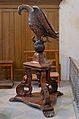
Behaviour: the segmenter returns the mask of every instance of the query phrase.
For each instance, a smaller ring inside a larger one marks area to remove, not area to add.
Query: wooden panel
[[[47,4],[45,5],[51,4],[49,5],[53,4],[51,5],[55,4],[53,5],[58,4],[62,1],[60,0],[0,0],[0,3],[3,4],[14,4],[12,3],[19,4],[17,3],[23,4],[21,3],[25,4],[24,3],[36,5],[41,4]]]
[[[3,58],[4,60],[8,60],[9,56],[9,53],[10,49],[8,49],[9,47],[8,48],[9,44],[9,12],[5,12],[4,14],[3,12]],[[11,44],[10,43],[10,45],[11,45]]]
[[[51,25],[54,29],[55,31],[59,31],[58,30],[59,25],[58,27],[59,24],[57,24],[58,18],[56,18],[57,12],[57,10],[55,10],[51,9],[53,10],[48,10],[47,12],[47,16],[49,21]],[[49,38],[50,42],[49,44],[48,42],[48,49],[57,50],[58,50],[58,46],[59,42],[58,44],[59,40],[51,38]]]
[[[8,47],[9,51],[9,57],[8,58],[14,61],[15,57],[15,43],[14,45],[15,41],[14,43],[15,35],[14,22],[14,14],[15,13],[11,12],[10,13],[9,20],[10,18],[9,25],[9,43]]]
[[[24,55],[24,51],[28,50],[27,49],[28,44],[26,39],[28,38],[27,35],[27,26],[28,28],[27,19],[27,13],[26,12],[22,12],[22,48],[21,46],[22,52],[22,63],[23,63],[25,58]]]
[[[22,78],[21,78],[23,75],[24,70],[23,63],[25,60],[24,51],[30,50],[34,50],[32,39],[32,36],[36,35],[31,31],[30,27],[29,29],[28,20],[28,13],[26,11],[22,11],[22,16],[18,15],[17,10],[17,5],[13,5],[11,9],[11,6],[9,5],[3,5],[0,9],[0,40],[0,59],[8,60],[12,60],[14,61],[15,77],[17,77],[17,79],[22,80]],[[59,26],[57,25],[59,25],[58,20],[59,22],[58,17],[58,8],[54,7],[54,8],[48,6],[48,4],[46,8],[46,5],[39,5],[43,10],[45,14],[46,14],[48,19],[50,23],[55,29],[56,30],[58,31]],[[59,41],[55,40],[56,39],[49,38],[50,42],[51,41],[50,43],[46,43],[46,49],[51,49],[51,50],[55,49],[58,50],[59,48]]]
[[[14,38],[15,42],[15,67],[20,68],[22,63],[21,54],[21,48],[22,34],[22,19],[20,18],[23,18],[19,15],[17,14],[19,13],[15,12],[15,17],[14,15],[15,19],[15,25],[14,23],[15,31],[15,40]]]
[[[2,21],[3,29],[2,27],[3,30],[3,34],[2,32],[3,36],[3,59],[6,60],[14,60],[14,17],[13,12],[8,12],[10,11],[6,12],[7,11],[3,12],[3,23]]]
[[[0,12],[0,60],[2,60],[3,56],[3,46],[2,33],[2,14]]]

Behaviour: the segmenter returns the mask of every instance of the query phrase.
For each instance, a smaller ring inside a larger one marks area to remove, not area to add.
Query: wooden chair
[[[49,55],[49,56],[48,60],[53,62],[52,66],[51,67],[50,77],[52,78],[56,78],[57,83],[58,82],[60,88],[60,76],[58,70],[58,52],[60,51],[56,50],[45,50],[46,56],[48,51],[49,54],[50,52],[51,53],[51,57],[50,59],[50,53]]]
[[[10,73],[11,77],[10,75],[11,79],[12,80],[3,80],[5,81],[1,80],[0,81],[0,88],[12,88],[13,84],[14,84],[13,81],[13,61],[9,60],[0,60],[0,67],[4,67],[6,71],[6,79],[8,79],[8,72],[7,68],[10,67]]]

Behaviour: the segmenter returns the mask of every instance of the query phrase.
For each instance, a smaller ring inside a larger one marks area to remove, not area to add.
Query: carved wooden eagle
[[[43,12],[42,9],[37,6],[34,6],[32,7],[28,5],[24,4],[23,4],[18,7],[18,12],[21,16],[21,11],[24,9],[28,11],[28,23],[33,32],[36,34],[37,38],[37,40],[38,40],[43,37],[48,37],[48,36],[53,38],[56,39],[59,37],[57,35],[58,33],[54,31],[54,30],[47,19],[47,18]]]

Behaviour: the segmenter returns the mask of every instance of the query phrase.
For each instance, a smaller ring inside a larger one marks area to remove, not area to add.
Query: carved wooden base
[[[43,113],[45,116],[46,117],[53,117],[54,115],[54,110],[53,106],[55,103],[57,99],[57,97],[62,95],[62,93],[58,91],[57,92],[50,94],[50,102],[51,102],[49,106],[48,104],[44,106],[42,105],[41,94],[40,92],[36,93],[32,93],[32,95],[30,96],[20,96],[16,95],[15,97],[10,99],[9,101],[13,102],[13,101],[17,102],[15,101],[20,101],[25,103],[26,104],[31,106],[35,108],[41,109]]]
[[[17,95],[13,98],[10,99],[10,101],[20,101],[25,103],[33,107],[41,109],[43,113],[45,116],[46,117],[53,117],[54,115],[54,110],[53,105],[55,104],[57,97],[63,95],[61,92],[57,91],[58,85],[56,81],[51,79],[50,76],[50,68],[52,64],[52,62],[50,62],[46,61],[44,53],[36,53],[35,55],[34,53],[33,61],[29,62],[27,62],[23,63],[25,68],[25,74],[24,78],[25,77],[23,81],[16,87],[16,91]],[[31,83],[32,77],[31,69],[35,70],[36,72],[37,78],[40,79],[41,91],[42,92],[36,93],[32,93],[32,87]]]

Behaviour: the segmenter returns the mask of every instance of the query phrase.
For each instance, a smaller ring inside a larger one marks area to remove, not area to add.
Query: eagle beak
[[[21,11],[19,6],[18,9],[18,14],[21,15]]]

